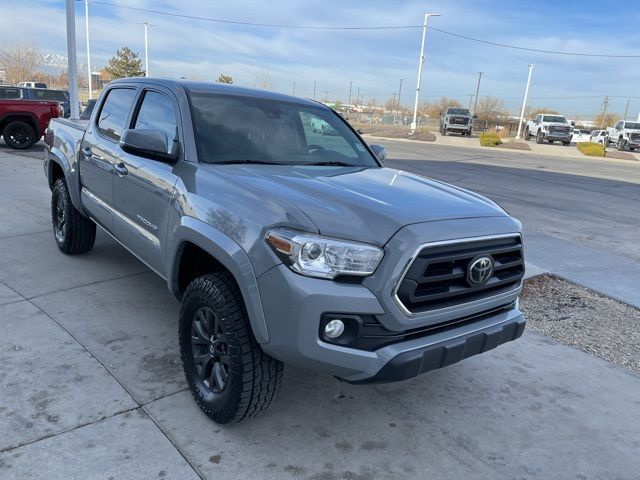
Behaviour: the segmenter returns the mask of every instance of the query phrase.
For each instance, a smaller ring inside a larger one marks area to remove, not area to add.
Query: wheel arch
[[[28,123],[34,130],[38,139],[42,134],[39,127],[38,119],[33,113],[29,112],[9,112],[4,115],[0,117],[0,132],[3,132],[6,126],[14,121],[22,121]]]
[[[192,217],[183,217],[173,235],[170,263],[167,272],[167,282],[170,290],[176,298],[181,299],[188,283],[198,276],[215,271],[227,271],[233,278],[238,286],[243,298],[254,336],[259,343],[265,343],[269,341],[267,326],[261,301],[256,277],[248,255],[236,242],[222,232],[202,221]]]

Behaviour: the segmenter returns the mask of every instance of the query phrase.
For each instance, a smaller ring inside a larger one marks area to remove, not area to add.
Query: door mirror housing
[[[383,146],[373,144],[375,145],[370,145],[370,148],[378,160],[382,163],[386,162],[387,154],[386,150]]]
[[[126,152],[135,155],[170,163],[177,161],[178,155],[172,151],[169,153],[168,143],[166,133],[160,130],[154,129],[126,129],[123,132],[118,145]]]

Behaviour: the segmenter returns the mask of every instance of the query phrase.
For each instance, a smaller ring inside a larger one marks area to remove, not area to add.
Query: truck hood
[[[286,202],[302,210],[324,235],[361,241],[383,245],[401,228],[410,224],[450,219],[497,216],[507,216],[506,212],[490,200],[469,191],[404,171],[390,168],[367,168],[347,167],[263,165],[255,166],[231,165],[217,166],[209,165],[217,170],[231,175],[247,188],[265,198]]]
[[[566,123],[554,122],[542,122],[543,125],[547,127],[551,126],[558,127],[567,127],[571,128],[571,125]]]

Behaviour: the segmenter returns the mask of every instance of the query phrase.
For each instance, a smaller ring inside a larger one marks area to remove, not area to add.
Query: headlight
[[[319,235],[298,232],[282,228],[277,228],[267,231],[266,240],[283,262],[296,272],[306,276],[332,279],[340,275],[365,276],[371,275],[377,267],[384,254],[382,249],[372,245],[318,236]]]

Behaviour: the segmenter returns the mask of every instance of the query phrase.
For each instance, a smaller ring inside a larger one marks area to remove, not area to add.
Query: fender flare
[[[180,297],[178,282],[179,265],[184,248],[187,242],[194,244],[208,253],[230,271],[239,286],[247,311],[253,333],[258,343],[268,343],[269,339],[267,326],[261,300],[256,276],[248,255],[235,241],[219,230],[195,217],[181,217],[180,223],[174,231],[172,247],[169,251],[173,252],[168,270],[167,282],[171,292],[178,298]]]
[[[67,182],[69,194],[73,205],[79,212],[85,212],[82,206],[80,195],[80,188],[79,181],[77,177],[77,172],[73,170],[69,161],[65,155],[60,150],[52,146],[47,155],[46,173],[49,186],[52,188],[53,184],[53,173],[54,163],[62,169],[66,183]]]

